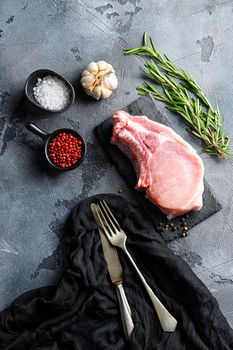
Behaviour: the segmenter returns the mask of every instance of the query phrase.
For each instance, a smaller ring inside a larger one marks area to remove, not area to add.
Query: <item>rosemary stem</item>
[[[147,42],[147,36],[144,32],[143,41],[143,45],[137,48],[129,48],[125,49],[125,55],[140,55],[148,57],[152,60],[144,62],[144,74],[150,78],[155,83],[161,86],[163,91],[161,92],[156,89],[154,85],[145,80],[144,85],[137,88],[140,95],[150,94],[156,99],[166,103],[168,109],[178,114],[186,120],[189,132],[203,141],[205,145],[204,152],[225,158],[226,155],[233,155],[230,149],[230,138],[224,134],[223,127],[223,119],[220,114],[218,107],[214,108],[200,87],[190,74],[182,69],[178,68],[166,55],[162,55],[155,47],[151,38],[149,38],[149,45]]]

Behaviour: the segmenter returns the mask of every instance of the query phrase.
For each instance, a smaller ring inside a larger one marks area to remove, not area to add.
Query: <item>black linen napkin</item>
[[[162,350],[233,350],[233,332],[221,312],[215,299],[183,260],[170,250],[163,239],[153,228],[151,222],[138,206],[132,205],[118,195],[99,195],[85,200],[75,207],[67,224],[64,239],[66,246],[68,265],[63,277],[56,287],[42,288],[28,292],[20,297],[7,309],[0,313],[0,350],[19,350],[23,349],[44,350],[72,350],[76,349],[83,350],[93,349],[120,350],[126,349],[141,350],[153,349]],[[112,209],[128,236],[127,245],[135,260],[149,284],[161,301],[176,318],[178,322],[177,330],[173,333],[166,333],[162,331],[158,320],[151,303],[140,281],[123,253],[119,252],[124,274],[124,286],[127,297],[132,310],[132,315],[135,326],[129,345],[125,342],[115,290],[110,281],[97,228],[90,210],[90,203],[104,198]]]

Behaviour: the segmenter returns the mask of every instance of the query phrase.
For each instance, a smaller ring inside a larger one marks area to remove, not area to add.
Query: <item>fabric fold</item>
[[[0,313],[0,350],[41,349],[63,350],[76,349],[82,350],[104,349],[121,350],[125,349],[142,350],[152,349],[171,350],[233,350],[233,332],[220,310],[216,300],[183,260],[169,249],[162,237],[155,229],[149,218],[139,207],[128,202],[120,196],[108,194],[91,197],[81,202],[74,208],[68,221],[63,239],[65,244],[67,267],[63,276],[56,286],[37,289],[26,293],[16,299],[10,307]],[[110,280],[104,258],[100,239],[96,225],[90,209],[90,203],[100,199],[105,199],[111,208],[128,236],[127,243],[128,248],[152,289],[168,309],[178,319],[178,326],[175,332],[170,334],[162,331],[159,322],[152,305],[141,283],[122,251],[119,252],[124,274],[124,288],[132,311],[132,315],[135,326],[129,345],[125,340],[115,290]]]

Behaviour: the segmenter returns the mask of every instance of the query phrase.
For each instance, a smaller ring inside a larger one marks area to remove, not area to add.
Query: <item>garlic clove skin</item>
[[[115,71],[112,66],[111,64],[107,64],[107,68],[106,69],[114,73],[115,73]]]
[[[100,100],[102,91],[102,87],[101,86],[97,86],[93,89],[92,94],[92,98],[93,96],[96,100]]]
[[[90,72],[88,70],[84,70],[82,73],[82,77],[89,76],[93,77],[94,75]]]
[[[85,76],[81,78],[81,83],[84,88],[91,88],[89,87],[93,86],[94,82],[95,82],[95,78],[92,76]]]
[[[87,88],[85,89],[85,93],[89,96],[94,97],[92,96],[93,94],[93,87],[89,88]]]
[[[108,66],[107,62],[103,61],[99,61],[98,63],[97,61],[98,69],[101,70],[105,70],[109,67]]]
[[[106,88],[101,87],[103,88],[102,89],[101,99],[106,99],[111,96],[112,92],[113,91]]]
[[[104,87],[110,90],[112,90],[116,89],[117,85],[118,85],[118,81],[116,75],[114,74],[110,74],[112,75],[106,76],[104,77],[103,82]]]
[[[96,75],[97,74],[99,69],[97,64],[96,62],[93,62],[89,63],[86,70],[92,73],[92,75]]]
[[[84,90],[87,94],[87,95],[91,96],[97,100],[105,99],[111,96],[113,90],[117,88],[118,82],[115,72],[111,64],[104,61],[99,61],[97,62],[92,62],[88,64],[87,68],[83,71],[81,81],[81,85],[83,86]]]

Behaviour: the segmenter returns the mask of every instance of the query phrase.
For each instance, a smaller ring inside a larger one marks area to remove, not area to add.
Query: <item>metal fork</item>
[[[176,328],[177,324],[176,320],[169,312],[160,301],[156,296],[148,284],[140,271],[136,265],[134,261],[126,247],[126,241],[127,237],[125,233],[120,226],[118,222],[105,201],[103,200],[98,203],[96,212],[104,232],[112,245],[116,246],[122,249],[125,253],[133,266],[145,288],[149,296],[154,307],[160,322],[162,329],[166,332],[174,332]]]

